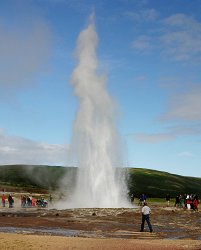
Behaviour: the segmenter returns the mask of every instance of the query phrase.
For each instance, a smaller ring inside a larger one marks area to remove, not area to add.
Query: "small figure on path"
[[[139,200],[139,204],[137,205],[143,205],[144,203],[144,201],[145,203],[147,198],[145,194],[141,194]]]
[[[131,203],[135,202],[134,201],[134,194],[132,192],[131,197]]]
[[[53,200],[51,193],[49,196],[49,200],[50,204],[52,204],[52,200]]]
[[[142,208],[142,219],[141,228],[140,232],[143,232],[144,231],[144,227],[145,221],[147,222],[149,229],[152,234],[153,231],[152,226],[150,222],[150,214],[151,210],[149,206],[148,206],[146,202],[144,202],[144,204]]]
[[[14,200],[12,196],[11,195],[10,193],[8,197],[9,208],[13,208]]]
[[[167,194],[166,197],[167,205],[169,208],[170,202],[170,194]]]
[[[2,206],[5,207],[6,197],[4,193],[2,196]]]

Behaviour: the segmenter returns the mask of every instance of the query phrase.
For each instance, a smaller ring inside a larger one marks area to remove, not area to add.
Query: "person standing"
[[[170,194],[167,194],[166,197],[167,205],[169,208],[170,202]]]
[[[6,197],[4,193],[2,196],[2,206],[5,207]]]
[[[12,196],[11,195],[10,193],[8,197],[9,208],[13,208],[14,200]]]
[[[145,221],[147,222],[149,229],[152,234],[153,231],[152,226],[150,220],[150,216],[151,210],[149,206],[148,206],[146,202],[144,202],[144,204],[142,208],[142,219],[141,228],[140,232],[143,232],[144,231],[144,227]]]
[[[49,196],[49,201],[51,205],[52,203],[52,198],[53,200],[51,193]]]
[[[131,197],[131,203],[135,202],[134,201],[134,194],[132,192]]]

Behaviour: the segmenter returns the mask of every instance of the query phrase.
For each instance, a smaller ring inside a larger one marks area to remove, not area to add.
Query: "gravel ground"
[[[155,204],[150,204],[152,210],[151,217],[154,233],[149,233],[147,225],[145,227],[145,232],[139,232],[141,219],[140,207],[134,208],[119,208],[113,209],[103,208],[72,209],[60,210],[44,208],[23,208],[16,202],[14,208],[0,208],[0,249],[57,249],[116,249],[114,250],[123,249],[176,249],[201,249],[201,212],[188,210],[178,209],[174,207],[167,207]]]

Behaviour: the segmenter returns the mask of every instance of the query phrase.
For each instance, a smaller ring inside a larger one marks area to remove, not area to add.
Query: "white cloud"
[[[192,29],[196,27],[193,27],[198,25],[198,23],[194,20],[195,19],[191,17],[181,13],[177,13],[179,14],[174,14],[163,20],[164,23],[171,26],[176,27],[180,27],[184,29],[189,28],[187,29]]]
[[[141,35],[134,40],[133,44],[133,48],[137,51],[146,50],[151,51],[158,49],[160,54],[166,59],[175,61],[196,63],[201,61],[201,23],[192,17],[182,14],[174,14],[165,19],[161,19],[157,24],[152,30],[151,34],[148,38],[147,34],[150,34],[150,31],[146,32],[146,37],[145,35]],[[136,18],[140,19],[141,22],[144,22],[144,18],[140,18],[136,13]]]
[[[175,14],[163,20],[165,30],[164,34],[161,35],[160,40],[164,46],[163,51],[163,55],[168,55],[177,61],[191,61],[189,60],[200,61],[201,59],[201,23],[197,21],[192,17],[182,14]]]
[[[0,165],[15,164],[38,164],[61,165],[66,165],[67,161],[68,146],[66,145],[50,144],[41,142],[37,142],[32,140],[20,137],[8,135],[1,128],[0,133]]]
[[[156,10],[152,8],[153,9],[145,9],[137,12],[133,11],[130,11],[126,12],[126,15],[134,20],[138,22],[143,21],[154,21],[158,18],[159,14]]]
[[[190,87],[192,88],[190,89],[189,89],[182,93],[178,93],[171,96],[169,100],[169,105],[168,103],[167,111],[161,116],[161,120],[168,121],[178,121],[197,122],[201,122],[201,86],[199,85],[195,85]]]
[[[127,135],[140,143],[151,143],[149,144],[162,143],[168,141],[176,140],[178,137],[189,136],[195,136],[196,138],[201,135],[201,127],[199,123],[198,124],[197,123],[195,124],[186,125],[182,124],[172,126],[166,128],[166,132],[160,133],[141,133],[129,134]]]
[[[37,77],[41,72],[41,71],[45,71],[45,64],[49,56],[50,51],[51,37],[50,31],[45,21],[36,16],[32,16],[34,13],[30,14],[31,16],[28,16],[21,11],[22,13],[18,13],[17,17],[18,17],[17,21],[13,20],[9,16],[5,16],[0,19],[0,78],[0,93],[2,96],[6,93],[9,93],[16,90],[20,87],[25,86],[29,84],[34,82],[33,79]]]
[[[195,123],[193,124],[191,123],[187,125],[183,124],[181,124],[171,127],[168,129],[169,133],[173,134],[174,135],[176,136],[174,137],[181,136],[197,136],[201,135],[201,128],[200,123]]]
[[[177,154],[179,157],[193,157],[194,156],[191,152],[185,151],[183,152],[181,152]]]
[[[140,75],[136,77],[135,80],[136,81],[141,83],[146,81],[147,79],[148,78],[144,75]]]
[[[139,134],[135,134],[131,136],[137,141],[141,143],[159,143],[172,140],[176,138],[175,137],[173,134],[169,133],[155,133],[151,134],[150,132],[150,134],[142,133],[137,133]]]
[[[139,37],[133,41],[132,46],[135,49],[142,52],[146,52],[150,51],[153,47],[151,42],[151,38],[148,36],[141,36]]]

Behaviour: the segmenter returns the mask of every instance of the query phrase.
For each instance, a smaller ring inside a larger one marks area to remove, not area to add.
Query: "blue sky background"
[[[124,165],[128,167],[139,167],[159,170],[182,175],[201,177],[201,74],[200,70],[201,62],[201,0],[176,0],[172,1],[158,0],[51,0],[0,0],[0,164],[37,164],[70,165],[67,158],[68,146],[70,142],[72,127],[78,105],[70,80],[72,72],[76,64],[74,53],[78,36],[85,26],[90,15],[94,10],[96,18],[96,28],[99,39],[97,54],[99,62],[99,70],[107,76],[107,83],[108,91],[118,106],[118,120],[117,124],[122,141],[124,158]]]

